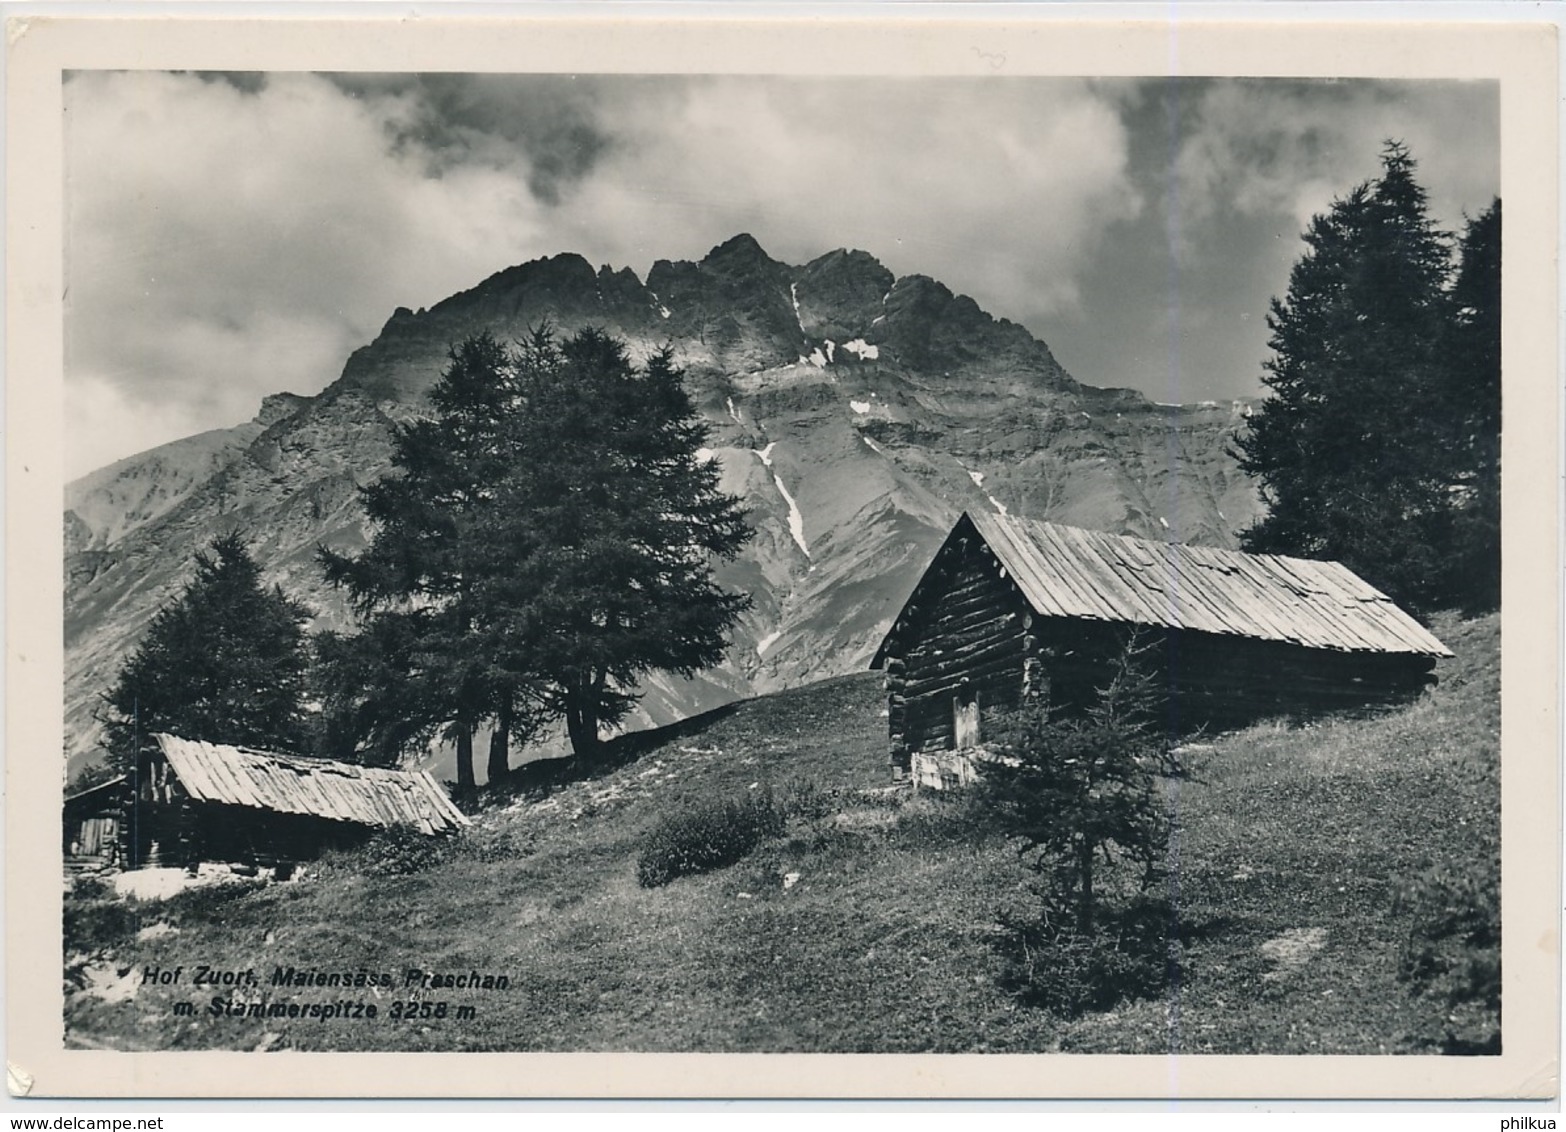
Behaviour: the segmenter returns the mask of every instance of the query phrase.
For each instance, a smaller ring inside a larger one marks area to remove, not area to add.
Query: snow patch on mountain
[[[779,475],[774,471],[773,476],[774,484],[788,508],[788,524],[791,536],[808,559],[811,555],[804,533],[803,517],[795,499],[787,489]],[[771,454],[778,442],[772,441],[764,449],[753,450],[767,468],[772,468]]]
[[[852,410],[857,414],[864,414],[868,413],[871,407],[870,402],[866,401],[850,400],[849,404]]]
[[[791,283],[790,288],[791,300],[797,323],[802,334],[805,330],[802,318],[800,304],[797,295],[797,283]]]
[[[773,479],[778,490],[788,507],[788,523],[791,536],[807,558],[812,557],[805,538],[802,514],[793,496],[789,493],[780,476],[774,473]]]
[[[999,501],[992,495],[987,494],[986,497],[988,500],[996,509],[1003,516],[1008,514],[1008,510],[1006,506]]]
[[[779,629],[763,637],[756,645],[756,651],[758,656],[764,656],[768,650],[782,635],[782,630]]]
[[[967,473],[975,486],[982,487],[985,477],[985,473],[969,470]]]
[[[878,346],[869,344],[862,339],[855,339],[843,344],[843,349],[854,354],[862,360],[878,360],[879,350]],[[885,316],[878,316],[874,321],[879,322]]]
[[[829,363],[835,361],[835,343],[828,338],[825,342],[826,358]]]
[[[727,399],[727,408],[730,416],[736,423],[743,424],[743,420],[739,412],[736,408],[732,396]]]
[[[883,450],[874,440],[867,436],[860,435],[865,444],[878,454],[884,454]]]

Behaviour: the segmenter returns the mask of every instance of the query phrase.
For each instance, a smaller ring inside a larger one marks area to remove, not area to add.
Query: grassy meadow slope
[[[423,860],[418,847],[383,845],[312,865],[302,881],[197,889],[163,901],[119,902],[83,892],[67,901],[68,970],[67,1041],[85,1047],[427,1050],[996,1051],[1307,1053],[1423,1052],[1446,1008],[1414,997],[1397,973],[1412,915],[1402,895],[1410,878],[1499,844],[1499,622],[1493,617],[1435,626],[1458,655],[1440,667],[1441,685],[1410,709],[1378,718],[1328,720],[1300,728],[1266,725],[1212,738],[1189,753],[1187,777],[1166,786],[1177,828],[1169,880],[1183,939],[1171,994],[1068,1022],[1020,1004],[999,985],[996,911],[1024,899],[1017,858],[969,801],[887,790],[884,707],[876,674],[844,677],[734,705],[671,729],[622,741],[619,765],[593,778],[491,804],[465,837]],[[659,819],[694,803],[770,790],[797,810],[786,832],[729,868],[645,890],[636,883],[637,851]],[[216,990],[188,985],[196,964],[257,973],[262,985],[238,997],[305,1004],[345,999],[377,1004],[378,1019],[215,1018],[205,1011]],[[267,987],[277,966],[391,973],[391,989]],[[506,990],[404,989],[407,969],[505,974]],[[392,1021],[393,1002],[447,1002],[446,1016]],[[182,986],[137,985],[145,966],[183,966]],[[195,1002],[195,1016],[174,1015],[179,1000]]]

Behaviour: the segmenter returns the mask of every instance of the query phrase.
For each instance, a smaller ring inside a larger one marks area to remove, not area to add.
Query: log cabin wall
[[[120,776],[66,798],[63,809],[62,847],[66,865],[70,869],[96,868],[116,864],[123,859],[124,846],[122,842],[123,817],[130,789],[127,779]]]
[[[363,843],[375,832],[367,827],[305,815],[283,814],[244,807],[199,803],[196,807],[196,849],[202,860],[231,863],[236,862],[268,867],[310,860],[329,850],[349,848]]]
[[[1082,711],[1111,679],[1116,658],[1134,634],[1150,645],[1149,659],[1168,693],[1165,727],[1174,736],[1206,728],[1231,728],[1282,715],[1309,717],[1330,712],[1400,704],[1416,698],[1432,681],[1433,658],[1409,654],[1351,653],[1241,637],[1133,626],[1125,623],[1036,616],[981,539],[951,543],[899,622],[885,661],[892,768],[896,780],[908,777],[913,754],[955,749],[958,704],[977,699],[980,741],[994,713],[1017,709],[1027,697],[1045,701],[1057,715]]]
[[[1208,728],[1231,728],[1269,717],[1312,715],[1406,703],[1432,684],[1435,658],[1453,655],[1442,643],[1380,593],[1338,564],[1166,544],[998,516],[961,516],[871,662],[885,669],[893,778],[906,778],[914,757],[982,743],[992,715],[1033,700],[1060,714],[1077,713],[1097,700],[1128,640],[1140,635],[1168,695],[1165,728],[1172,736]]]
[[[164,758],[152,748],[142,750],[132,784],[133,788],[123,824],[125,831],[125,860],[129,867],[182,867],[190,863],[195,849],[197,820],[188,795]]]
[[[1308,717],[1336,711],[1396,705],[1414,699],[1432,682],[1433,659],[1409,654],[1361,653],[1305,648],[1287,643],[1195,633],[1166,633],[1161,668],[1171,694],[1170,731],[1177,734],[1200,726],[1233,727],[1280,715]]]
[[[1151,646],[1148,657],[1168,694],[1166,729],[1176,735],[1207,727],[1236,727],[1277,715],[1311,716],[1336,711],[1396,705],[1416,698],[1432,681],[1433,658],[1407,654],[1353,653],[1238,637],[1060,618],[1039,618],[1037,624],[1041,661],[1050,676],[1052,710],[1067,713],[1085,708],[1112,676],[1114,660],[1133,632]]]
[[[984,718],[995,712],[1017,709],[1024,695],[1024,662],[1031,653],[1031,613],[1021,595],[982,540],[969,538],[951,541],[938,556],[936,570],[927,577],[904,612],[886,658],[889,727],[892,741],[891,761],[895,778],[906,778],[913,753],[952,749],[956,743],[957,705],[977,701],[981,741]]]

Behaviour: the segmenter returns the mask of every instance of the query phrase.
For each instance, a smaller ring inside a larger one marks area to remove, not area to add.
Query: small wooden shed
[[[66,867],[73,871],[118,865],[123,849],[121,825],[130,790],[128,776],[120,775],[70,795],[64,799],[63,842],[62,846]]]
[[[1041,698],[1055,711],[1072,711],[1092,701],[1132,631],[1151,636],[1170,698],[1172,730],[1187,731],[1202,725],[1232,726],[1274,715],[1304,714],[1408,700],[1432,683],[1434,660],[1452,655],[1443,644],[1383,594],[1340,564],[1160,542],[999,515],[962,515],[943,543],[876,653],[871,668],[885,669],[893,775],[947,786],[972,774],[966,759],[952,756],[981,744],[988,714],[1017,709],[1028,698]]]
[[[124,860],[132,867],[152,865],[187,866],[200,861],[239,861],[265,865],[286,864],[307,859],[328,848],[352,845],[378,830],[400,827],[431,836],[453,832],[470,824],[429,773],[365,767],[328,760],[268,752],[156,734],[139,759],[131,798],[122,823],[126,845]]]

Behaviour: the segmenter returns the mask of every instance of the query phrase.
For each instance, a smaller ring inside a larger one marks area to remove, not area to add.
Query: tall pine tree
[[[1294,266],[1286,299],[1274,299],[1268,321],[1272,334],[1264,382],[1272,391],[1237,442],[1241,468],[1259,479],[1269,513],[1241,535],[1246,550],[1339,560],[1405,604],[1425,610],[1451,601],[1457,584],[1448,557],[1453,527],[1452,490],[1461,473],[1454,447],[1459,425],[1450,409],[1448,347],[1451,322],[1449,237],[1434,227],[1407,148],[1395,141],[1385,146],[1382,176],[1354,189],[1313,220],[1304,237],[1308,251]]]
[[[262,583],[260,570],[239,534],[231,533],[218,538],[195,558],[195,575],[175,601],[158,612],[108,694],[100,718],[105,723],[110,761],[121,772],[133,767],[137,746],[156,731],[192,739],[296,752],[304,750],[308,736],[303,703],[310,660],[303,628],[310,615],[308,608]]]

